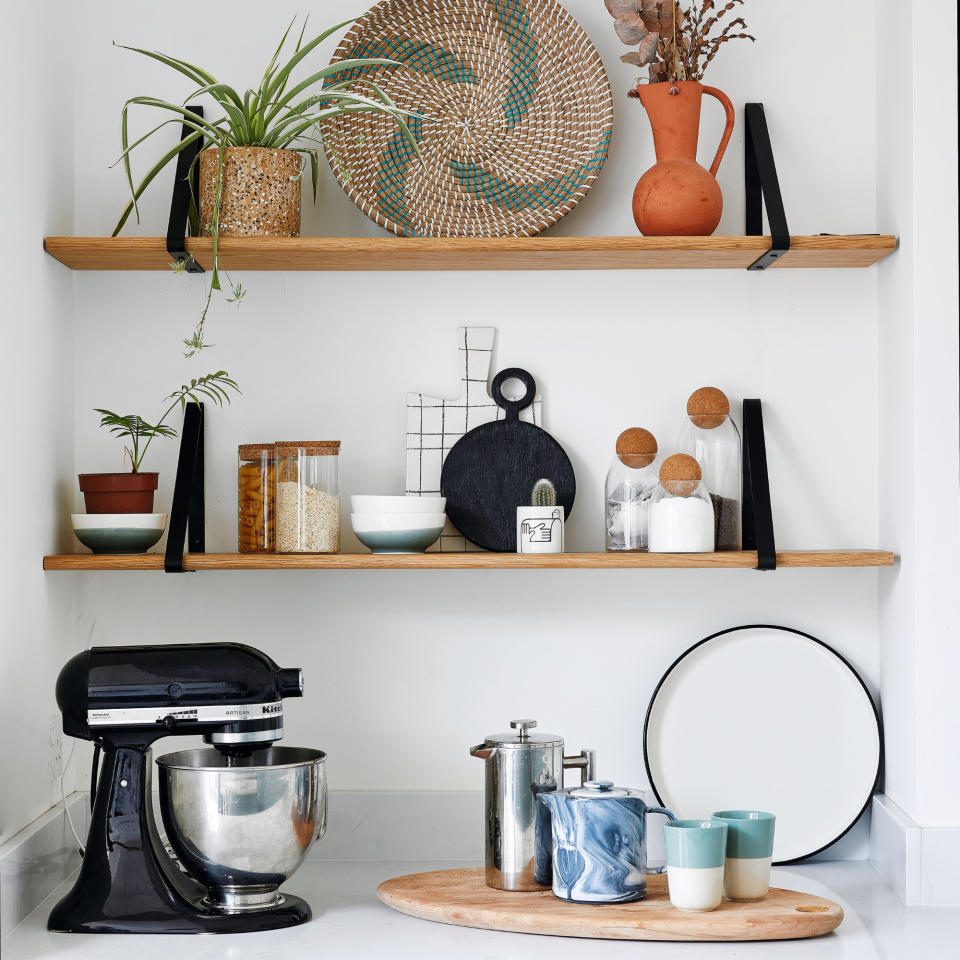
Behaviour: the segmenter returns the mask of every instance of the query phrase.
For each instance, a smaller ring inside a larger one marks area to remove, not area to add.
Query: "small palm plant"
[[[237,383],[223,370],[190,380],[164,399],[172,401],[157,423],[152,425],[138,415],[132,414],[121,415],[103,408],[96,408],[95,412],[101,414],[100,426],[106,428],[115,436],[129,441],[129,445],[124,445],[124,460],[130,458],[132,473],[138,473],[153,437],[178,437],[178,431],[164,422],[178,405],[183,412],[188,401],[198,403],[208,399],[219,406],[230,402],[229,390],[240,392]]]
[[[181,104],[143,95],[126,100],[121,113],[122,154],[116,163],[122,163],[132,197],[112,234],[116,237],[133,212],[139,221],[138,199],[157,175],[189,145],[205,140],[219,151],[212,222],[207,229],[212,237],[213,259],[209,290],[194,334],[184,341],[188,357],[209,346],[204,339],[205,323],[213,292],[221,290],[219,274],[219,216],[223,186],[224,150],[233,147],[260,147],[296,151],[302,158],[301,176],[309,162],[315,200],[319,173],[319,148],[325,146],[325,127],[333,118],[344,113],[373,112],[385,115],[395,122],[419,158],[419,147],[404,118],[416,115],[397,107],[383,90],[361,76],[369,68],[382,65],[399,66],[398,61],[381,58],[361,58],[341,61],[316,71],[290,85],[293,72],[324,40],[352,21],[340,23],[304,43],[305,19],[292,56],[282,64],[278,62],[296,21],[291,21],[270,61],[257,88],[240,93],[236,88],[221,82],[205,69],[159,52],[117,45],[165,64],[198,85]],[[188,132],[157,161],[135,187],[131,167],[131,153],[169,124],[182,124]],[[144,106],[173,115],[131,143],[128,134],[128,114],[132,106]],[[213,100],[221,115],[207,119],[191,111],[187,105],[205,97]],[[233,284],[227,276],[231,294],[227,302],[239,302],[245,293],[239,284]],[[201,231],[195,201],[191,206],[191,227],[195,235]],[[184,269],[186,261],[171,265],[177,273]],[[347,70],[349,79],[337,81],[337,74]]]

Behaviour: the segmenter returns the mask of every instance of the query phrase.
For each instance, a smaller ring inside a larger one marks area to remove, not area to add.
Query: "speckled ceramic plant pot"
[[[302,159],[298,153],[288,150],[257,147],[231,147],[224,150],[222,195],[219,222],[219,236],[260,236],[297,237],[300,233],[302,178]],[[218,173],[218,148],[209,148],[201,153],[199,159],[199,212],[202,229],[206,233],[212,226]]]

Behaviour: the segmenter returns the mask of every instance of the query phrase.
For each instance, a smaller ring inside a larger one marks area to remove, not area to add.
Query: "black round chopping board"
[[[450,520],[469,541],[485,549],[498,552],[516,551],[516,507],[530,505],[533,487],[540,478],[550,480],[556,489],[558,505],[564,508],[566,519],[571,515],[576,491],[576,480],[570,460],[559,443],[545,430],[519,419],[520,412],[533,402],[536,392],[535,379],[524,369],[510,368],[497,373],[492,385],[492,397],[505,412],[505,419],[481,425],[465,434],[450,450],[442,466],[441,493],[446,499],[446,512]],[[521,380],[527,390],[520,400],[506,399],[502,392],[502,384],[512,377]]]

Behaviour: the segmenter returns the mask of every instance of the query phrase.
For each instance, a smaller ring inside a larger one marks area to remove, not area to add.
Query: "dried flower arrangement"
[[[621,61],[635,66],[648,68],[649,82],[699,81],[723,44],[734,39],[756,39],[745,31],[748,26],[741,16],[721,23],[744,0],[731,0],[721,7],[712,0],[691,0],[685,11],[678,0],[604,0],[607,10],[615,19],[615,29],[619,38],[629,46],[638,45],[638,49],[622,56]]]

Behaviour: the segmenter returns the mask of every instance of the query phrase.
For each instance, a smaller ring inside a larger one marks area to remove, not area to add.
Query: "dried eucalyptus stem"
[[[708,65],[713,61],[723,44],[733,39],[756,39],[746,31],[747,25],[741,16],[726,21],[727,15],[743,4],[743,0],[731,0],[720,6],[713,0],[690,0],[685,10],[678,0],[603,0],[608,11],[614,17],[616,34],[625,44],[639,48],[620,57],[623,62],[648,69],[649,82],[701,81]]]

